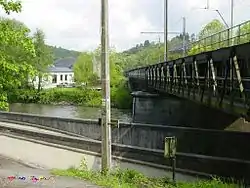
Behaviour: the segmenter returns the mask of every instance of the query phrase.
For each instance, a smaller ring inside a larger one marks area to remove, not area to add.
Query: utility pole
[[[234,0],[231,0],[231,8],[230,12],[231,20],[231,27],[235,26],[234,25]]]
[[[187,18],[183,17],[183,57],[185,57],[186,53],[186,19]]]
[[[101,120],[102,140],[102,172],[106,172],[110,170],[111,162],[111,142],[110,111],[110,88],[109,55],[109,45],[108,24],[108,0],[101,0],[101,54],[101,63],[102,92],[103,97],[102,102],[102,116]]]
[[[209,9],[210,9],[210,4],[209,0],[207,0],[207,6],[204,8]]]
[[[167,61],[168,57],[167,58],[168,53],[167,55],[168,51],[168,43],[167,45],[168,41],[168,0],[164,0],[164,61]]]
[[[161,43],[160,36],[158,36],[158,43],[159,57],[159,62],[161,62],[161,52],[160,54]]]

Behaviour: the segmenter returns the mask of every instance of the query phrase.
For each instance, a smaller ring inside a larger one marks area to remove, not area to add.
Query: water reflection
[[[54,105],[50,105],[32,104],[28,104],[16,103],[10,105],[10,111],[13,112],[29,113],[42,115],[49,116],[59,117],[72,118],[94,119],[100,118],[101,114],[101,110],[100,108],[96,108],[79,106],[74,106]],[[130,110],[125,110],[113,109],[112,108],[111,113],[112,118],[117,119],[121,119],[119,120],[124,121],[128,122],[131,121],[131,114]]]

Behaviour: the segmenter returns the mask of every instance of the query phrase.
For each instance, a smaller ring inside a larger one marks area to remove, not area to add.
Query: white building
[[[70,85],[74,83],[74,73],[72,69],[65,67],[53,67],[49,68],[49,71],[46,76],[43,77],[41,82],[41,86],[43,89],[47,89],[56,87],[60,85]],[[38,88],[39,81],[38,76],[34,79],[33,83],[36,89],[37,88]]]
[[[62,58],[55,61],[53,67],[50,67],[46,76],[43,76],[41,83],[41,87],[44,89],[47,89],[56,87],[60,85],[70,85],[74,83],[74,77],[73,66],[76,61],[76,58],[70,57],[64,57],[66,58]],[[38,88],[39,81],[38,76],[32,81],[35,88]]]

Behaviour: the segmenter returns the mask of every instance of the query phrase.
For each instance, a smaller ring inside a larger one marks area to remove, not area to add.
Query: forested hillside
[[[49,47],[52,51],[53,52],[53,56],[54,60],[56,60],[67,57],[72,57],[77,58],[79,56],[80,52],[66,49],[59,47],[53,46],[49,46]]]

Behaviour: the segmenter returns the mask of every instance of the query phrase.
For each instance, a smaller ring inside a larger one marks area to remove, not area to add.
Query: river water
[[[52,105],[32,104],[28,104],[16,103],[10,105],[10,112],[14,112],[27,113],[42,115],[55,117],[74,118],[93,119],[97,119],[101,117],[101,108],[86,107],[80,106],[74,106],[56,105]],[[130,110],[111,109],[111,117],[114,119],[118,119],[124,122],[130,122],[131,120],[131,110]]]

